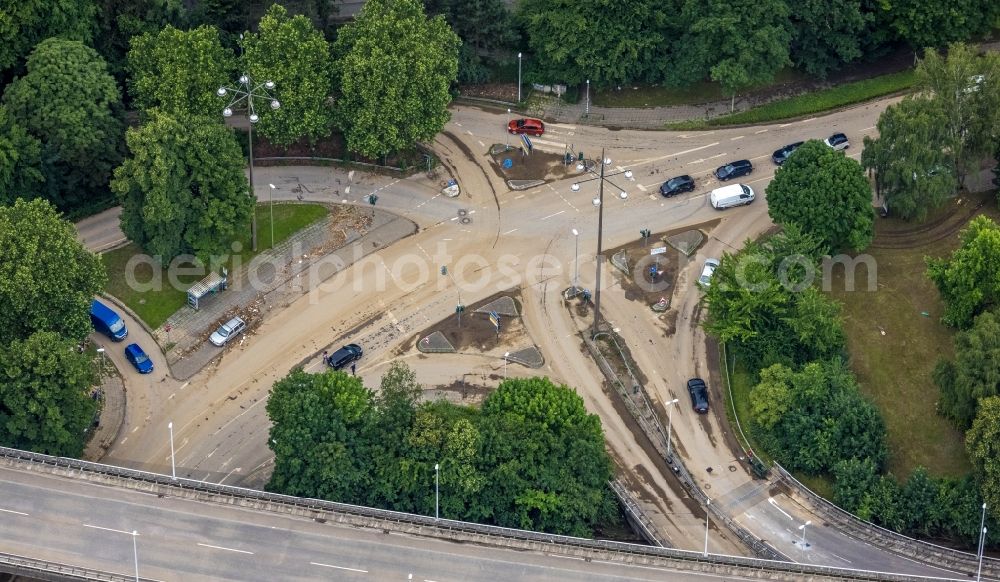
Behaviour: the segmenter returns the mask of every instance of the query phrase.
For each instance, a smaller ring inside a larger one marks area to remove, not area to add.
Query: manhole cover
[[[468,213],[469,212],[465,209],[459,209],[457,213],[459,217],[465,217]]]
[[[466,216],[466,217],[461,218],[460,222],[463,224],[469,224],[473,221],[472,220],[471,218]]]

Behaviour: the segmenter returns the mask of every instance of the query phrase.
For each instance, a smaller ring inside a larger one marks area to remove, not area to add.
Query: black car
[[[782,165],[793,152],[805,142],[800,141],[787,145],[780,149],[772,153],[772,161],[777,165]]]
[[[738,160],[717,168],[715,172],[715,177],[721,181],[726,181],[735,178],[750,174],[753,169],[752,163],[748,160]]]
[[[680,193],[693,191],[695,187],[695,181],[688,175],[682,175],[670,179],[662,184],[660,188],[661,195],[665,197],[671,197]]]
[[[708,394],[707,386],[703,380],[699,378],[693,378],[687,381],[688,389],[691,397],[694,410],[698,413],[703,414],[707,413],[709,409]]]
[[[330,355],[327,359],[327,364],[337,371],[360,359],[363,354],[362,348],[357,344],[347,344]]]

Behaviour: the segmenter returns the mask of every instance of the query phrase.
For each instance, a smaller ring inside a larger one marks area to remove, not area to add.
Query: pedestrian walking
[[[352,363],[351,368],[352,377],[356,375],[356,364]]]

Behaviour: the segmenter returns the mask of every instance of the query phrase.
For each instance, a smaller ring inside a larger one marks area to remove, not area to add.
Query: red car
[[[536,136],[541,136],[544,132],[544,124],[541,120],[532,118],[511,120],[508,125],[508,131],[513,134],[526,134]]]

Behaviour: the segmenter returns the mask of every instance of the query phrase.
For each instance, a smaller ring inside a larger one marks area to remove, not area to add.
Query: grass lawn
[[[916,466],[925,466],[935,476],[963,476],[971,470],[965,453],[963,433],[934,411],[940,394],[930,375],[939,357],[953,358],[953,331],[940,323],[943,305],[936,287],[926,276],[925,256],[939,257],[948,254],[958,246],[958,234],[945,236],[917,235],[930,242],[918,247],[901,249],[878,248],[879,238],[868,252],[877,261],[877,292],[867,292],[867,274],[862,267],[857,270],[855,292],[844,290],[843,270],[838,268],[833,277],[832,296],[843,304],[843,316],[852,366],[863,390],[879,407],[887,424],[889,447],[889,471],[904,480]],[[881,234],[916,226],[891,220],[878,219],[876,231]],[[996,219],[998,214],[993,204],[981,209]],[[926,223],[933,223],[936,217],[931,215]],[[933,228],[931,232],[941,232],[942,228]]]
[[[682,130],[696,130],[720,126],[764,123],[823,112],[905,90],[911,87],[915,81],[915,72],[910,70],[900,72],[844,84],[831,88],[776,101],[745,111],[708,120],[694,120],[667,124],[667,129]]]
[[[743,434],[749,442],[749,446],[754,452],[765,464],[770,465],[772,459],[765,449],[757,443],[749,432],[747,424],[750,418],[749,395],[753,386],[751,375],[744,364],[728,349],[723,352],[728,356],[728,362],[724,359],[720,364],[723,368],[723,381],[722,392],[724,397],[726,414],[731,426],[735,428],[737,424],[733,412],[735,402],[735,409],[741,424]],[[737,430],[736,435],[741,444],[744,439]],[[727,377],[729,381],[729,386],[724,385]]]
[[[726,92],[719,83],[704,81],[682,88],[660,86],[628,86],[621,89],[609,88],[593,91],[592,100],[594,105],[608,107],[635,108],[701,104],[709,102],[730,100],[731,95]],[[778,72],[772,82],[749,88],[750,90],[770,85],[796,81],[805,77],[793,69],[785,69]]]
[[[165,322],[169,316],[186,304],[186,290],[190,285],[204,277],[204,274],[176,277],[181,288],[170,285],[166,269],[159,269],[159,280],[163,282],[159,289],[139,291],[130,286],[126,278],[126,270],[129,260],[135,255],[143,253],[137,245],[131,243],[121,248],[106,252],[101,255],[108,272],[109,282],[105,290],[123,302],[152,328],[157,328]],[[294,233],[326,216],[329,211],[325,206],[318,204],[276,203],[273,208],[274,216],[274,243],[279,244]],[[249,230],[241,243],[245,250],[240,254],[242,263],[246,264],[256,255],[271,248],[271,232],[270,211],[267,204],[259,204],[256,210],[258,226],[258,252],[252,253]],[[147,262],[140,262],[132,270],[135,281],[146,283],[154,280],[153,267]]]

